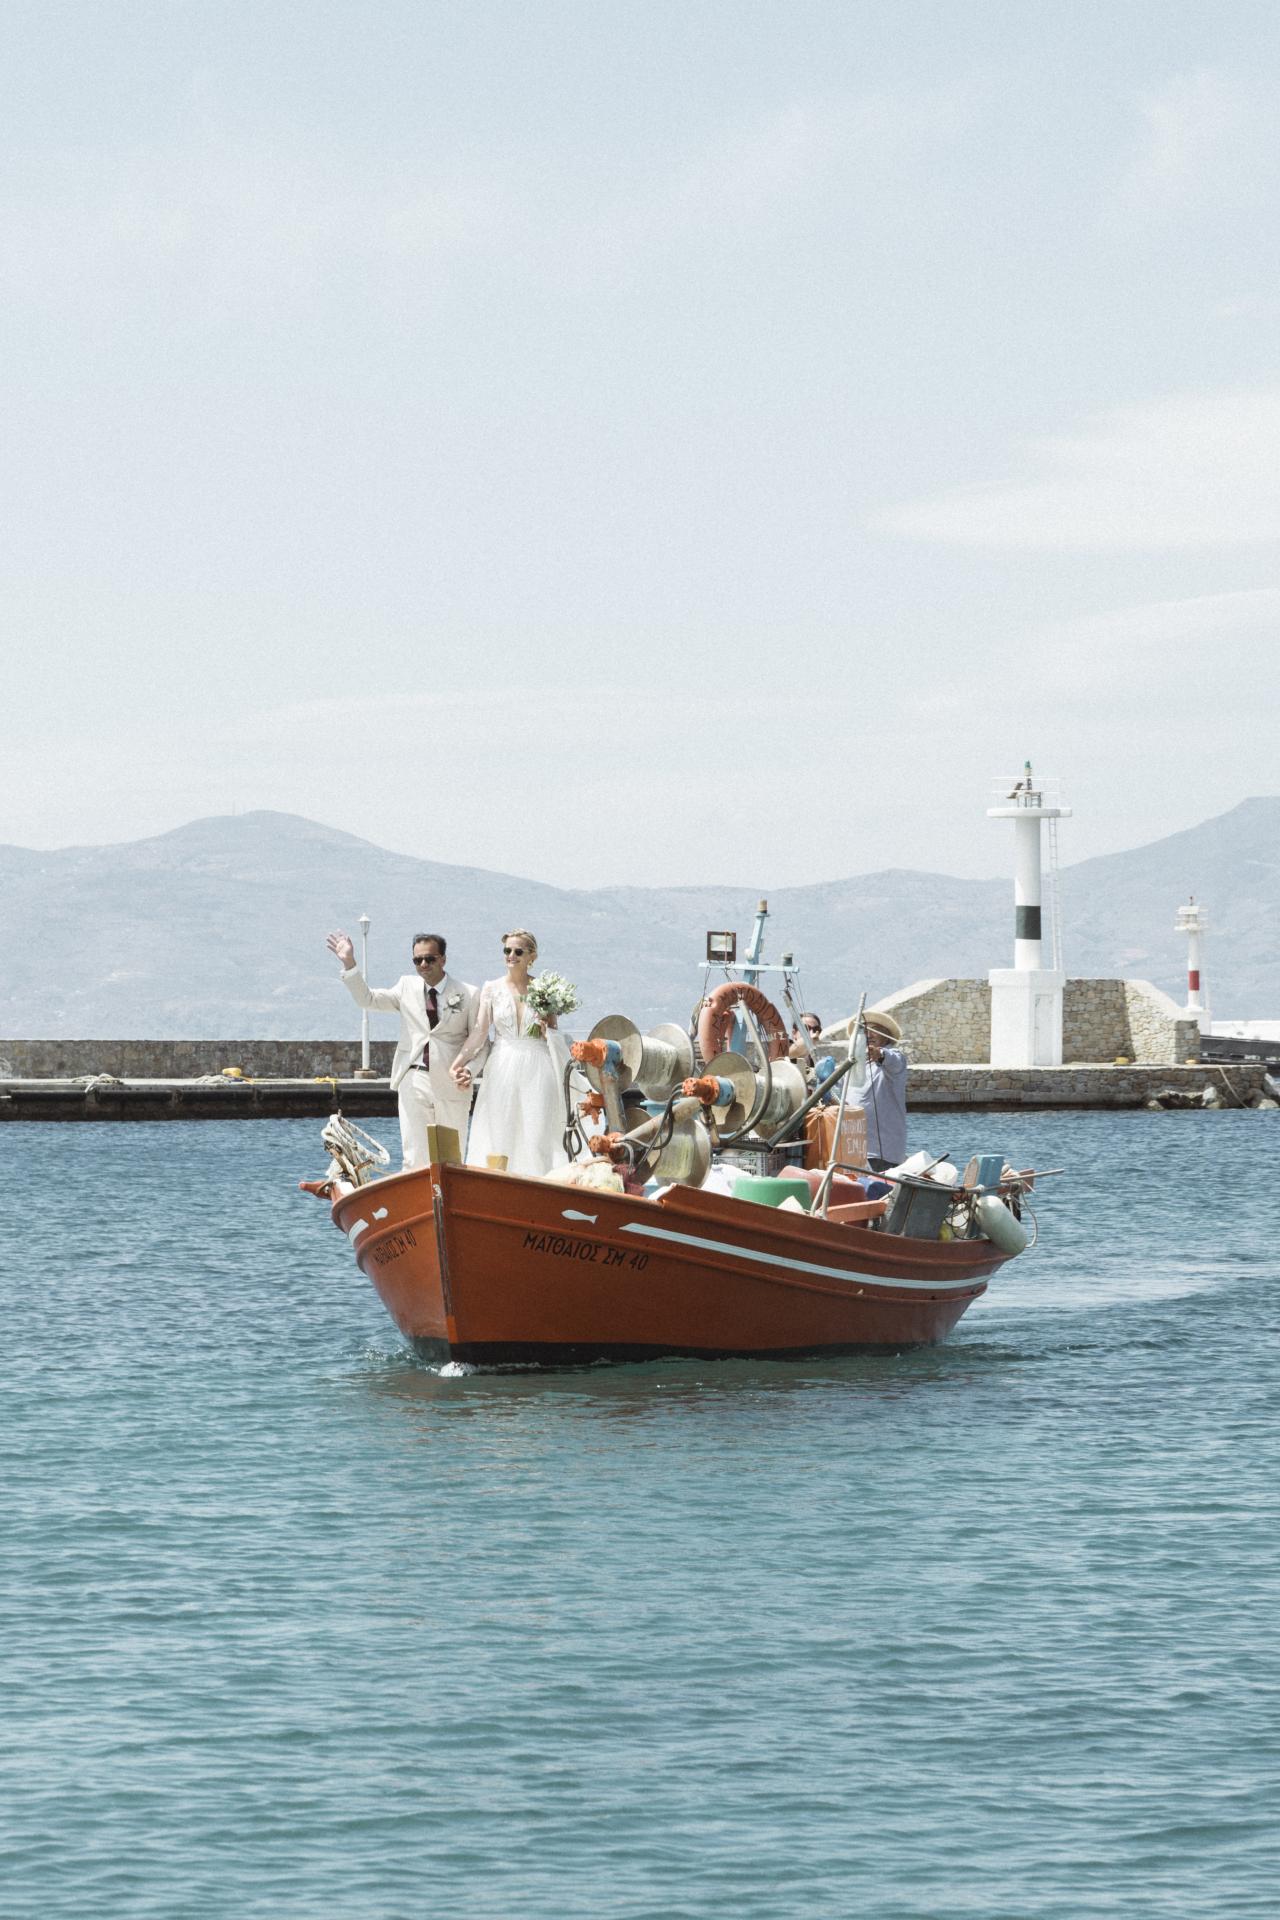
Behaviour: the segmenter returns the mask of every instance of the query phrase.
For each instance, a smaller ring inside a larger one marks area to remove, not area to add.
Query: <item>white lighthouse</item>
[[[1000,804],[988,809],[988,817],[1013,820],[1015,847],[1014,906],[1014,966],[991,970],[991,1065],[998,1068],[1056,1067],[1062,1065],[1063,992],[1066,974],[1058,967],[1042,965],[1041,823],[1071,816],[1071,808],[1046,804],[1043,791],[1035,785],[1029,760],[1021,778]]]
[[[1179,908],[1175,930],[1187,935],[1188,943],[1187,997],[1185,1011],[1188,1018],[1195,1018],[1201,1033],[1211,1032],[1211,1016],[1207,993],[1202,986],[1201,959],[1201,936],[1207,930],[1208,922],[1206,909],[1197,903],[1193,894],[1187,904]]]

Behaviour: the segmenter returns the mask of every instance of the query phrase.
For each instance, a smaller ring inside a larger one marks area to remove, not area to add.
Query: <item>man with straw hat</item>
[[[877,1172],[901,1163],[907,1156],[906,1090],[908,1069],[906,1056],[900,1046],[903,1031],[891,1015],[871,1009],[863,1015],[868,1047],[868,1083],[859,1093],[859,1101],[866,1113],[868,1165]]]

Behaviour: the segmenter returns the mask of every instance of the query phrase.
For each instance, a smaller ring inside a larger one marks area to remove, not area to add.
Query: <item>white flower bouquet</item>
[[[557,972],[547,970],[530,978],[527,990],[527,1004],[534,1018],[527,1031],[530,1038],[543,1037],[545,1017],[552,1015],[558,1017],[576,1009],[579,1004],[576,986]]]

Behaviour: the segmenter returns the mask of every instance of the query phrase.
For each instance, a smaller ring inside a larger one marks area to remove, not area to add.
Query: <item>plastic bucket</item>
[[[798,1201],[805,1211],[809,1210],[812,1196],[804,1179],[760,1176],[740,1173],[734,1178],[733,1195],[737,1198],[768,1206],[775,1207],[788,1198]]]

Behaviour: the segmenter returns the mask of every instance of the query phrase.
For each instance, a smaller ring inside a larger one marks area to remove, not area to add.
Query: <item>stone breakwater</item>
[[[369,1080],[352,1077],[359,1050],[340,1043],[97,1043],[85,1049],[91,1068],[75,1057],[72,1042],[8,1043],[8,1050],[54,1049],[61,1072],[40,1075],[7,1073],[0,1053],[0,1120],[130,1120],[279,1117],[324,1114],[339,1106],[354,1117],[394,1115],[398,1105],[386,1078],[392,1048],[386,1042],[372,1050],[381,1074]],[[1274,1086],[1264,1065],[1077,1065],[1056,1069],[1008,1070],[978,1064],[912,1063],[908,1103],[912,1110],[1052,1108],[1073,1109],[1143,1108],[1165,1097],[1180,1106],[1213,1104],[1234,1108],[1267,1102]],[[228,1074],[221,1068],[195,1074],[181,1071],[194,1047],[239,1071]],[[285,1049],[310,1072],[265,1074]],[[138,1062],[151,1072],[122,1074],[111,1069]]]
[[[361,1065],[359,1040],[180,1040],[0,1039],[0,1080],[74,1079],[89,1075],[108,1075],[123,1080],[179,1080],[219,1074],[234,1067],[253,1079],[311,1079],[318,1076],[351,1077]],[[371,1068],[381,1076],[389,1074],[395,1044],[387,1039],[371,1041]]]
[[[1140,979],[1070,978],[1064,983],[1062,1056],[1067,1063],[1109,1063],[1122,1054],[1139,1065],[1180,1064],[1199,1055],[1198,1025],[1161,990]],[[988,980],[953,978],[920,981],[876,1002],[877,1010],[891,1012],[902,1028],[907,1047],[921,1060],[962,1066],[990,1061],[991,991]]]
[[[1267,1069],[1261,1064],[1214,1066],[1134,1065],[1130,1066],[1080,1065],[1043,1069],[994,1069],[988,1066],[912,1062],[908,1086],[908,1105],[915,1110],[962,1108],[1041,1108],[1104,1109],[1143,1108],[1166,1093],[1179,1096],[1179,1104],[1202,1104],[1206,1088],[1226,1107],[1250,1106],[1268,1098]]]
[[[356,1077],[361,1055],[358,1041],[280,1041],[0,1040],[0,1120],[123,1120],[261,1118],[325,1115],[337,1107],[354,1117],[394,1115],[398,1104],[387,1082],[394,1046],[389,1040],[371,1043],[372,1080]]]
[[[125,1080],[91,1075],[72,1079],[0,1080],[0,1121],[132,1121],[271,1118],[326,1116],[337,1108],[354,1118],[396,1115],[398,1102],[386,1079],[255,1079],[214,1076],[182,1080],[148,1079]]]

